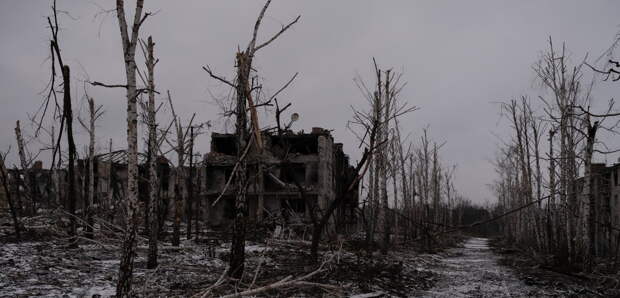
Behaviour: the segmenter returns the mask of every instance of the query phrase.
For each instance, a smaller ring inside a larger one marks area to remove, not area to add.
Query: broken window
[[[212,149],[211,151],[223,154],[230,155],[237,155],[237,147],[236,140],[234,135],[230,135],[220,136],[222,135],[215,137],[214,135],[212,138],[212,143],[211,145]]]
[[[318,182],[318,163],[314,162],[315,163],[309,163],[306,168],[308,172],[309,183],[313,185],[316,185]]]
[[[217,169],[216,167],[207,166],[205,172],[206,170],[206,177],[205,186],[207,190],[211,190],[215,188],[216,181],[216,176],[215,176]]]
[[[318,137],[315,135],[293,135],[291,136],[273,136],[271,141],[274,147],[279,147],[285,153],[314,154],[318,154]]]
[[[273,173],[269,171],[265,171],[266,175],[265,174],[264,185],[264,190],[269,192],[272,191],[277,191],[282,189],[282,186],[277,182],[280,182],[276,180],[277,178],[276,176],[272,174]]]
[[[285,208],[290,210],[296,213],[305,213],[306,209],[306,205],[304,200],[302,199],[287,199],[283,202]]]
[[[225,197],[224,202],[224,217],[227,219],[234,219],[235,217],[235,199],[236,198],[228,196],[230,197]]]
[[[288,183],[298,183],[302,184],[305,183],[306,171],[305,165],[300,163],[286,163],[281,166],[280,174],[280,178],[283,182]]]
[[[227,167],[223,169],[225,170],[224,171],[225,183],[229,180],[232,174],[232,172],[233,168],[231,167]]]

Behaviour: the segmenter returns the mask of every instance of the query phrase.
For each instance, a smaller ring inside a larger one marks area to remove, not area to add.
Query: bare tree
[[[78,120],[84,129],[88,131],[89,135],[88,158],[88,189],[85,203],[86,217],[87,217],[86,234],[87,238],[93,238],[93,228],[94,224],[93,215],[93,205],[96,199],[95,186],[95,157],[96,127],[95,122],[103,115],[102,106],[95,107],[95,100],[91,97],[87,97],[89,110],[89,121],[88,125],[78,117]]]
[[[23,181],[24,181],[23,185],[25,192],[27,198],[30,204],[30,213],[34,215],[36,212],[36,203],[35,198],[33,194],[32,184],[30,172],[31,161],[26,155],[27,150],[21,130],[20,121],[16,121],[15,133],[18,149],[20,164],[22,169],[23,177],[24,175]]]
[[[361,79],[356,79],[356,84],[366,99],[370,107],[368,111],[353,110],[354,114],[353,119],[348,124],[349,129],[353,132],[360,142],[360,147],[365,145],[364,155],[349,180],[345,191],[352,191],[369,170],[368,208],[365,208],[364,220],[366,221],[366,235],[369,248],[374,238],[374,233],[379,213],[383,224],[383,238],[381,249],[383,253],[387,253],[387,248],[389,244],[390,225],[388,219],[389,207],[388,203],[387,182],[389,173],[387,168],[389,166],[390,125],[395,119],[416,109],[405,104],[398,104],[395,100],[405,84],[400,83],[400,76],[389,70],[382,71],[373,59],[376,81],[372,92]],[[347,193],[336,194],[336,199],[332,202],[327,210],[323,212],[321,221],[326,223],[332,213],[339,205]],[[325,226],[318,226],[313,229],[313,237],[312,248],[318,248],[322,230]],[[317,252],[312,249],[311,254],[313,259],[316,259]]]
[[[383,150],[381,156],[381,178],[380,176],[381,183],[380,185],[383,227],[383,244],[381,247],[381,253],[385,255],[387,252],[390,242],[390,236],[389,209],[387,186],[388,174],[387,170],[389,161],[388,150]],[[385,79],[383,100],[384,110],[381,136],[386,145],[389,144],[389,128],[391,113],[391,107],[393,99],[393,88],[391,80],[393,80],[393,75],[389,68],[385,73]]]
[[[19,216],[17,211],[17,207],[13,201],[11,191],[9,187],[10,182],[8,172],[5,166],[6,154],[0,154],[0,177],[2,180],[2,186],[8,202],[10,211],[12,217],[15,234],[17,240],[19,241],[21,237],[20,228]]]
[[[134,13],[134,17],[130,33],[128,27],[123,0],[116,0],[116,11],[121,37],[126,76],[126,84],[111,85],[93,81],[91,85],[113,88],[126,88],[127,106],[127,171],[128,175],[126,196],[127,228],[123,242],[122,253],[119,269],[119,275],[116,292],[117,297],[127,297],[131,295],[133,264],[135,252],[135,244],[139,222],[138,187],[138,162],[137,121],[137,98],[144,90],[137,89],[136,74],[137,67],[135,57],[136,47],[138,43],[139,31],[141,26],[150,14],[142,14],[144,0],[137,0]]]
[[[56,99],[56,88],[55,84],[56,72],[56,62],[61,69],[63,92],[63,104],[60,131],[52,157],[52,164],[54,164],[56,155],[60,150],[60,143],[62,136],[63,126],[66,126],[68,154],[68,176],[67,178],[69,182],[67,199],[69,207],[69,214],[70,225],[69,234],[74,237],[77,235],[77,225],[75,213],[77,200],[75,167],[76,149],[73,133],[73,116],[70,81],[70,67],[63,62],[58,38],[59,26],[55,0],[52,6],[53,17],[47,17],[52,36],[50,41],[51,63],[52,74],[51,75],[50,89],[46,101],[46,107],[52,98]],[[78,243],[75,238],[70,238],[71,245],[74,246]],[[43,119],[45,112],[41,118]]]
[[[202,67],[211,77],[220,81],[233,88],[236,94],[236,105],[234,113],[236,117],[236,124],[235,131],[237,139],[237,163],[232,174],[235,180],[236,191],[235,202],[235,218],[233,224],[233,231],[230,262],[228,276],[235,278],[240,278],[244,272],[245,254],[245,238],[247,207],[245,194],[248,186],[247,173],[246,149],[250,148],[254,144],[257,151],[262,150],[262,140],[255,102],[252,93],[255,89],[251,79],[252,63],[257,51],[273,42],[299,20],[299,16],[285,26],[265,42],[257,44],[258,31],[265,13],[271,1],[267,0],[256,21],[251,40],[245,50],[236,53],[236,65],[237,69],[235,83],[231,82],[222,77],[215,75],[208,66]],[[250,111],[251,128],[253,132],[251,138],[248,129],[246,105]]]
[[[592,87],[583,91],[581,87],[582,76],[581,72],[582,62],[571,67],[564,45],[560,51],[555,49],[550,38],[548,50],[533,67],[544,88],[552,92],[548,97],[540,97],[544,115],[540,117],[534,113],[530,102],[524,96],[521,101],[513,100],[504,106],[513,129],[513,137],[500,152],[496,165],[500,178],[494,185],[502,211],[514,212],[513,216],[502,219],[502,232],[510,239],[521,245],[532,247],[537,251],[552,254],[559,263],[591,271],[597,257],[604,256],[600,252],[611,246],[611,230],[615,228],[611,225],[606,204],[596,196],[597,179],[604,179],[593,166],[594,152],[605,154],[618,151],[602,151],[597,149],[597,132],[603,129],[615,133],[615,126],[607,127],[602,125],[604,118],[618,113],[612,113],[613,101],[609,104],[607,113],[595,114],[590,112],[590,95]],[[541,163],[540,140],[546,125],[550,126],[547,160],[549,165],[547,184],[548,196],[544,195],[544,183]],[[583,178],[577,178],[579,171],[583,171]]]
[[[152,269],[157,267],[157,256],[158,226],[157,209],[159,202],[158,190],[159,186],[156,167],[157,163],[157,123],[156,118],[154,72],[154,67],[157,62],[154,57],[154,42],[150,35],[146,45],[146,63],[148,74],[147,80],[148,96],[147,112],[148,116],[148,144],[149,162],[148,167],[149,175],[149,207],[148,211],[149,225],[149,247],[147,261],[147,268]]]
[[[541,99],[546,106],[546,113],[558,127],[560,150],[558,158],[559,162],[559,183],[558,193],[560,201],[566,207],[561,220],[565,226],[563,237],[559,239],[561,253],[559,257],[564,258],[574,264],[578,255],[577,246],[577,218],[573,215],[578,213],[578,202],[576,193],[571,188],[575,183],[577,175],[577,146],[578,140],[576,134],[577,120],[575,116],[575,107],[579,105],[580,95],[581,64],[572,67],[568,66],[568,59],[565,54],[565,45],[560,52],[556,51],[550,37],[549,42],[549,49],[534,66],[534,71],[545,87],[552,92],[553,100]]]
[[[177,156],[177,165],[175,173],[174,190],[174,213],[173,236],[172,242],[173,246],[179,246],[180,242],[180,229],[184,192],[182,188],[185,184],[183,183],[185,175],[184,167],[186,156],[187,133],[189,132],[189,127],[191,127],[195,116],[195,113],[190,120],[187,130],[184,129],[180,118],[175,111],[170,93],[168,90],[168,100],[173,118],[176,137],[176,143],[174,144],[170,143],[167,139],[163,139],[173,148]]]

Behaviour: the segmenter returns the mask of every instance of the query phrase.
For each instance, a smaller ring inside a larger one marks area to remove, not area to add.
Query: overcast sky
[[[290,110],[302,115],[293,128],[309,131],[314,125],[332,129],[337,142],[341,142],[354,161],[360,156],[354,136],[345,126],[352,114],[350,106],[364,107],[365,101],[352,80],[358,74],[368,80],[372,79],[372,56],[383,67],[402,71],[407,85],[401,94],[403,100],[421,109],[402,118],[403,131],[418,143],[422,129],[429,125],[431,137],[439,143],[446,142],[440,153],[446,165],[457,165],[456,185],[459,191],[474,201],[493,200],[487,186],[495,177],[491,162],[499,142],[497,136],[507,136],[506,122],[500,119],[498,102],[526,94],[535,99],[542,92],[530,67],[546,48],[549,35],[558,44],[565,41],[574,61],[580,61],[587,52],[593,61],[610,46],[619,28],[620,1],[273,1],[265,17],[258,40],[264,40],[297,15],[301,15],[300,22],[270,46],[261,50],[255,59],[255,66],[263,79],[267,93],[275,91],[295,73],[300,72],[297,80],[279,97],[281,101],[294,103]],[[144,24],[141,37],[152,35],[156,43],[155,54],[161,60],[155,69],[157,90],[171,90],[178,114],[186,120],[195,112],[200,121],[214,121],[213,131],[222,131],[224,124],[213,98],[227,95],[228,88],[210,78],[200,67],[209,64],[214,71],[232,78],[235,50],[246,46],[262,1],[147,1],[144,10],[158,13]],[[43,99],[42,93],[49,79],[49,32],[45,17],[50,14],[50,1],[0,1],[0,101],[0,151],[12,147],[10,162],[16,162],[13,125],[17,119],[27,124],[27,114],[35,113]],[[114,1],[58,1],[58,8],[71,14],[61,16],[60,40],[65,62],[72,67],[75,106],[86,117],[83,101],[83,81],[88,79],[111,83],[124,83],[125,76],[116,15],[102,12],[114,8]],[[106,110],[97,131],[98,151],[106,150],[108,141],[112,137],[116,149],[125,146],[126,104],[123,91],[86,86],[88,92]],[[598,83],[594,98],[604,103],[620,90],[613,83]],[[197,141],[198,151],[208,152],[209,137],[207,133]],[[79,149],[83,152],[87,134],[77,125]],[[25,125],[26,135],[32,135],[32,127]],[[30,148],[36,152],[37,142],[33,141]]]

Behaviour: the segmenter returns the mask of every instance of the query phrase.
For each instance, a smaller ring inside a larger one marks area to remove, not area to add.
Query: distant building
[[[612,253],[611,248],[616,247],[615,241],[618,241],[620,224],[620,185],[619,181],[620,169],[620,164],[616,164],[611,166],[607,166],[603,163],[592,163],[591,180],[592,193],[595,200],[595,219],[596,241],[596,249],[597,255],[605,255]],[[576,189],[581,206],[582,216],[586,216],[584,213],[584,205],[587,201],[583,193],[584,176],[577,180]]]

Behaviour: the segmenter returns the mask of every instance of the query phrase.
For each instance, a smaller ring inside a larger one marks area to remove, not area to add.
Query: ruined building
[[[343,144],[335,143],[329,131],[321,128],[313,128],[311,133],[297,133],[287,132],[279,135],[275,134],[263,133],[263,150],[247,158],[249,183],[246,197],[248,204],[249,221],[258,222],[273,220],[283,221],[289,224],[306,224],[312,222],[312,216],[320,217],[320,210],[325,210],[346,185],[354,170],[349,164],[349,158],[343,151]],[[201,198],[207,202],[207,221],[212,226],[228,226],[232,220],[234,212],[235,187],[233,182],[226,187],[237,160],[237,152],[236,135],[213,133],[211,141],[211,152],[206,155],[204,162],[206,173],[205,184]],[[349,193],[334,214],[332,223],[338,232],[350,231],[356,224],[355,209],[358,203],[358,192],[357,187]]]
[[[250,153],[247,158],[249,183],[247,188],[248,218],[253,223],[299,226],[307,226],[321,217],[323,211],[341,194],[344,198],[331,219],[330,226],[340,233],[351,232],[355,227],[357,220],[355,214],[358,203],[358,188],[356,184],[350,191],[343,191],[355,174],[341,143],[335,143],[330,131],[315,127],[310,133],[295,133],[288,131],[278,134],[263,133],[263,151]],[[175,214],[174,198],[178,196],[181,202],[180,214],[184,223],[191,211],[193,220],[204,221],[210,229],[226,231],[231,225],[234,213],[234,199],[237,191],[231,177],[237,158],[236,135],[213,133],[211,137],[211,152],[206,155],[204,161],[194,163],[192,170],[187,166],[175,167],[163,156],[157,157],[158,193],[160,204],[157,208],[161,227],[167,221],[171,221]],[[127,179],[127,156],[124,149],[96,155],[94,161],[94,186],[93,209],[103,218],[117,224],[124,225],[124,201]],[[25,174],[32,185],[28,187],[34,198],[32,209],[39,207],[50,208],[57,206],[68,206],[67,196],[68,184],[67,168],[43,169],[41,162],[36,162],[32,168],[26,170],[10,169],[9,173],[17,203],[26,202]],[[81,159],[76,162],[76,213],[82,214],[88,194],[88,160]],[[148,185],[147,156],[139,153],[139,200],[145,210],[148,202]],[[184,174],[178,179],[179,169]],[[0,205],[4,202],[0,193]],[[193,207],[187,204],[191,200]]]
[[[618,246],[620,235],[620,203],[619,199],[620,195],[620,163],[611,166],[607,166],[603,163],[592,163],[591,180],[592,193],[595,201],[595,217],[596,245],[595,249],[597,255],[608,255],[616,253],[614,249]],[[579,201],[582,202],[582,211],[587,200],[583,193],[584,176],[578,179],[576,184]]]

